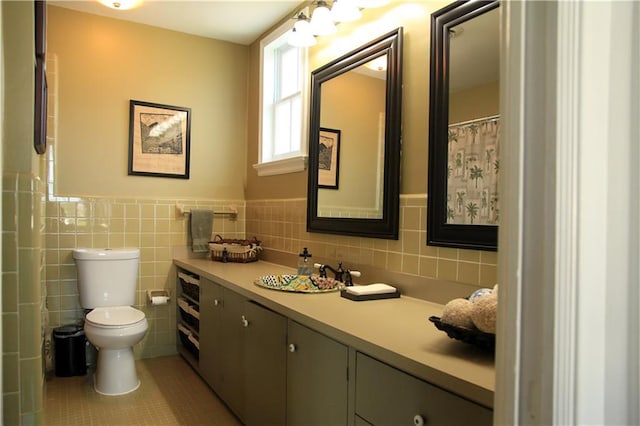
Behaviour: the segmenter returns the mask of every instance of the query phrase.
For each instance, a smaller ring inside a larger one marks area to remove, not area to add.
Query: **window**
[[[260,176],[287,173],[304,170],[306,165],[307,151],[306,143],[308,100],[308,81],[307,50],[289,45],[288,40],[291,24],[285,24],[264,39],[261,43],[260,123],[259,163],[254,166]]]

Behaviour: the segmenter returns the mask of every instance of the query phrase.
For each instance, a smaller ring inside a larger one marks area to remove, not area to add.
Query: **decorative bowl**
[[[334,292],[340,290],[344,284],[331,278],[322,278],[315,274],[310,276],[306,275],[283,274],[281,275],[268,275],[262,276],[255,280],[253,284],[269,289],[289,292],[306,293],[321,293]]]
[[[449,337],[473,345],[482,349],[493,353],[495,350],[495,334],[482,332],[476,329],[472,329],[461,327],[446,323],[441,321],[440,317],[432,316],[428,319],[440,330],[446,332]]]

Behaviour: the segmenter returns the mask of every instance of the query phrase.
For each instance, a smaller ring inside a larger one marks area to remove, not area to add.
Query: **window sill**
[[[307,156],[298,156],[280,160],[276,160],[264,163],[253,164],[253,168],[257,171],[258,176],[269,176],[304,171],[307,165]]]

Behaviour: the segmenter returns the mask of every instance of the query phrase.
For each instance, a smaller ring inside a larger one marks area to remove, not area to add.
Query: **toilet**
[[[140,385],[135,368],[133,346],[141,341],[149,327],[144,312],[131,307],[135,302],[138,267],[140,251],[134,248],[110,249],[77,248],[73,250],[73,257],[77,266],[80,303],[83,308],[90,309],[85,318],[84,329],[86,337],[98,349],[97,364],[94,379],[95,392],[106,395],[122,395],[135,391]]]

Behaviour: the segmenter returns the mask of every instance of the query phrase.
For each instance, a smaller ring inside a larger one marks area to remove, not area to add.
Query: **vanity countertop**
[[[467,344],[450,339],[446,334],[436,329],[428,319],[432,315],[441,316],[443,305],[409,297],[357,302],[340,297],[339,292],[311,294],[284,292],[260,287],[254,284],[254,280],[263,275],[296,273],[293,269],[281,265],[260,261],[246,264],[214,262],[208,259],[176,258],[173,262],[178,266],[214,281],[291,319],[415,376],[489,408],[493,408],[494,380],[494,356]]]

